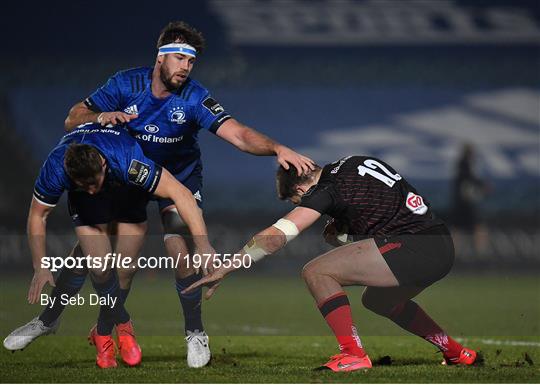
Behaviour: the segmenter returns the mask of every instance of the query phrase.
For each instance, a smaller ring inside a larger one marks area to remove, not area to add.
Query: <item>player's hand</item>
[[[326,224],[323,232],[323,236],[326,242],[327,243],[333,246],[339,246],[337,242],[337,238],[338,232],[335,221],[334,219],[330,219]]]
[[[134,119],[135,119],[139,116],[136,114],[128,114],[124,112],[120,111],[114,111],[112,112],[104,112],[98,115],[97,122],[102,126],[106,126],[110,124],[114,126],[120,124],[127,123]]]
[[[215,266],[221,265],[214,261],[218,258],[215,250],[208,242],[203,244],[195,246],[195,254],[199,254],[201,257],[201,263],[200,268],[195,268],[197,275],[201,271],[204,276],[210,274],[215,271]]]
[[[39,269],[35,270],[30,286],[28,294],[28,300],[30,304],[34,304],[38,302],[39,298],[45,284],[48,283],[53,287],[55,287],[55,285],[52,273],[47,269]]]
[[[185,289],[180,293],[186,294],[202,286],[209,286],[209,288],[205,294],[205,299],[207,300],[211,298],[221,283],[226,274],[232,270],[222,267],[217,269],[212,273],[202,278]]]
[[[335,247],[339,247],[352,242],[351,237],[347,234],[348,230],[348,226],[339,223],[333,219],[332,219],[327,222],[323,232],[323,236],[326,242],[327,243]]]
[[[298,175],[304,174],[315,169],[315,162],[311,159],[300,154],[287,147],[283,146],[279,146],[276,150],[277,159],[278,163],[282,166],[287,170],[289,169],[289,164],[293,165],[297,170]]]

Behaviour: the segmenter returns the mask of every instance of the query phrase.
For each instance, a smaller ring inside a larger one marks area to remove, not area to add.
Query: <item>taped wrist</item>
[[[274,224],[272,226],[278,229],[285,234],[286,239],[286,243],[294,239],[299,233],[299,231],[295,223],[287,219],[281,218]]]
[[[260,260],[270,253],[269,253],[260,246],[257,243],[255,238],[253,237],[242,249],[244,254],[248,254],[251,258],[253,262],[256,262]]]

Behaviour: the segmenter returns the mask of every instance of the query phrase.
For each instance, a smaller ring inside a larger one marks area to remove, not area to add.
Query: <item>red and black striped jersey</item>
[[[366,156],[349,156],[324,167],[318,183],[310,188],[304,195],[299,206],[313,209],[323,214],[327,214],[336,220],[338,228],[345,225],[348,234],[359,236],[374,236],[383,237],[400,234],[415,233],[443,223],[443,221],[435,216],[426,199],[418,194],[417,190],[412,186],[389,165],[378,159]]]

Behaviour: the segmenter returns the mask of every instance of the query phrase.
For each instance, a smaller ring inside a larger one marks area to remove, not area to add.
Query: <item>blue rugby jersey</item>
[[[64,169],[64,156],[69,145],[73,143],[81,143],[90,145],[96,148],[107,161],[107,173],[105,183],[114,182],[124,184],[132,184],[138,186],[151,193],[155,191],[161,175],[162,168],[144,155],[142,150],[135,140],[125,129],[120,127],[112,128],[104,128],[97,124],[86,124],[78,127],[73,131],[63,137],[58,144],[50,153],[42,166],[34,187],[34,196],[40,203],[50,206],[55,206],[64,191],[78,188],[70,179]]]
[[[187,177],[201,162],[201,154],[198,142],[198,133],[201,128],[215,133],[222,124],[231,117],[218,102],[211,97],[208,90],[195,80],[188,78],[182,86],[167,98],[159,99],[152,94],[151,85],[152,68],[142,67],[118,72],[109,79],[107,83],[90,95],[85,101],[86,106],[94,112],[122,111],[132,114],[138,114],[138,117],[127,124],[129,131],[137,140],[147,157],[164,167],[181,179]]]

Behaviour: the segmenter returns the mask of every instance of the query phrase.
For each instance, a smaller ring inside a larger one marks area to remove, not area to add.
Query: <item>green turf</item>
[[[418,302],[453,335],[466,340],[468,346],[484,351],[486,361],[483,367],[444,367],[439,364],[441,357],[431,345],[416,337],[406,335],[390,322],[363,309],[360,302],[361,288],[348,288],[356,322],[366,349],[374,361],[390,355],[392,365],[377,365],[368,372],[340,373],[318,372],[311,370],[336,351],[336,344],[301,280],[293,277],[280,278],[232,276],[222,286],[214,298],[204,304],[205,324],[210,335],[214,360],[210,367],[196,370],[187,368],[185,361],[185,346],[182,340],[182,323],[177,299],[172,280],[150,275],[137,277],[128,303],[144,353],[143,364],[137,368],[119,368],[105,371],[95,368],[93,347],[86,344],[85,336],[95,317],[96,308],[89,306],[67,308],[58,335],[41,338],[22,352],[11,353],[3,349],[0,354],[0,377],[3,382],[214,382],[222,383],[357,382],[540,382],[540,283],[536,275],[517,275],[451,276],[419,295]],[[1,280],[0,314],[2,335],[30,319],[39,311],[39,306],[24,305],[25,293],[30,276],[6,277]],[[88,283],[82,293],[86,296],[90,289]]]

